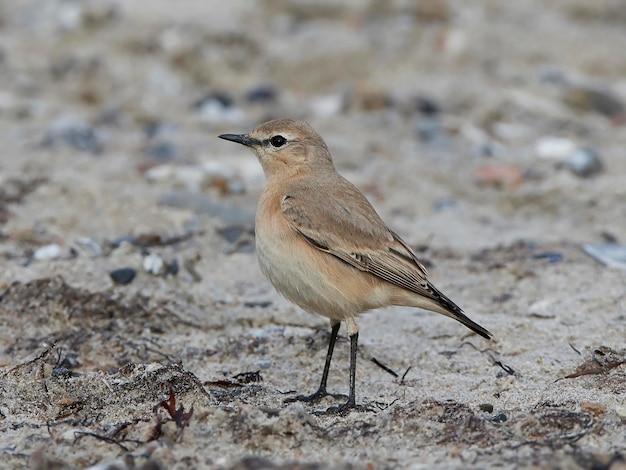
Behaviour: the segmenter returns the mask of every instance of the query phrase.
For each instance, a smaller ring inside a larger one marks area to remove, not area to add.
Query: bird
[[[494,335],[465,315],[462,309],[434,286],[428,278],[428,272],[408,243],[388,227],[362,192],[337,171],[327,145],[320,135],[304,120],[276,119],[262,124],[246,134],[221,134],[219,138],[247,146],[256,154],[265,174],[265,185],[259,197],[255,219],[255,236],[257,259],[262,272],[280,294],[306,311],[327,317],[330,321],[331,331],[325,363],[319,388],[314,394],[291,397],[288,401],[318,402],[327,395],[338,396],[327,392],[327,382],[333,353],[341,322],[345,323],[350,341],[349,392],[346,403],[328,408],[328,414],[343,414],[365,408],[356,403],[356,365],[359,330],[357,320],[359,315],[370,310],[391,306],[417,307],[451,317],[486,339]]]

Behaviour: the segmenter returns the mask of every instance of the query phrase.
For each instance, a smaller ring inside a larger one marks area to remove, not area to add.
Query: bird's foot
[[[295,397],[288,398],[283,401],[286,403],[290,403],[299,401],[303,402],[312,403],[317,403],[325,397],[330,396],[334,398],[346,398],[346,395],[340,394],[332,394],[327,392],[324,388],[320,388],[314,393],[310,395],[299,395]]]
[[[322,416],[337,415],[341,416],[345,416],[352,411],[363,412],[373,412],[373,409],[363,405],[357,405],[354,400],[349,399],[346,403],[339,405],[332,406],[327,409],[323,411],[318,411],[314,412],[315,415]]]

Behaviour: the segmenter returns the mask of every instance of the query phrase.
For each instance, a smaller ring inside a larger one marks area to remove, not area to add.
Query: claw
[[[322,389],[318,389],[316,392],[310,395],[299,395],[295,397],[288,398],[283,401],[286,403],[291,403],[299,401],[303,402],[312,403],[316,403],[322,400],[324,397],[329,396],[339,399],[340,398],[347,398],[347,396],[342,394],[337,394],[329,393]]]
[[[326,416],[335,415],[344,416],[348,415],[351,411],[364,412],[374,412],[373,409],[363,405],[357,405],[349,401],[341,405],[332,406],[327,409],[323,411],[317,411],[312,414],[320,416]]]

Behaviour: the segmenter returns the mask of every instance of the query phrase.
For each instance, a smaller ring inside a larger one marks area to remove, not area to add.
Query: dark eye
[[[287,143],[287,139],[280,135],[275,135],[277,136],[273,136],[270,140],[271,145],[274,147],[278,148],[283,146]]]

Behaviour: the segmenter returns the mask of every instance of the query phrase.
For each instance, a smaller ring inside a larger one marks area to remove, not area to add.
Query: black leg
[[[326,394],[327,381],[329,373],[330,366],[334,348],[340,327],[340,322],[336,322],[338,323],[332,325],[331,334],[329,341],[329,344],[322,377],[318,393]]]
[[[339,414],[343,415],[348,413],[352,410],[361,411],[374,411],[368,407],[356,404],[355,392],[357,351],[358,341],[358,332],[350,336],[351,345],[350,358],[350,371],[349,394],[347,402],[338,406],[333,406],[322,412],[315,413],[321,415],[332,415]]]
[[[358,332],[350,336],[351,347],[350,348],[350,363],[349,394],[348,399],[344,404],[337,406],[332,406],[325,411],[318,414],[347,414],[350,410],[358,408],[356,404],[355,393],[356,366],[358,338]]]
[[[357,354],[358,336],[358,332],[351,336],[350,337],[351,342],[350,359],[350,369],[349,394],[348,401],[344,405],[345,408],[356,408],[355,391],[356,368]]]
[[[300,395],[296,397],[285,399],[286,403],[298,401],[312,402],[316,402],[328,395],[335,397],[340,397],[346,395],[329,394],[327,391],[327,383],[331,361],[340,325],[340,321],[332,325],[331,334],[321,382],[318,390],[314,393],[310,395]]]

